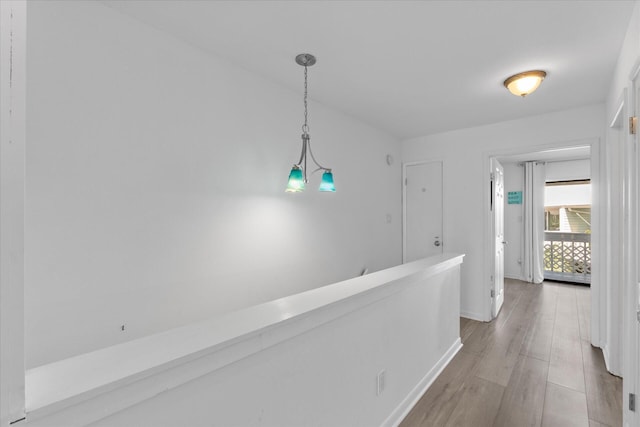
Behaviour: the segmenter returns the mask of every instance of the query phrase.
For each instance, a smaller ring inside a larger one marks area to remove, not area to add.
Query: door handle
[[[437,240],[434,242],[434,244],[437,248],[438,247],[441,245],[441,242]]]
[[[502,244],[508,244],[508,241],[502,241]]]

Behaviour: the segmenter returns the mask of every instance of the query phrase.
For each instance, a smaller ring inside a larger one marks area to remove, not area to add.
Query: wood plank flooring
[[[487,323],[461,318],[460,333],[464,346],[402,422],[400,427],[451,426],[512,426],[602,426],[617,427],[622,425],[622,380],[606,372],[601,350],[591,346],[589,337],[590,291],[589,287],[548,282],[538,285],[507,279],[505,283],[505,301],[500,314],[494,321]]]

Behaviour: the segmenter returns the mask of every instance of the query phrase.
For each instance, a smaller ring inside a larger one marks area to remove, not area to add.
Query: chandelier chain
[[[308,103],[307,99],[308,95],[307,84],[307,72],[308,68],[305,64],[304,69],[304,124],[302,128],[303,131],[306,135],[309,131],[308,120]]]

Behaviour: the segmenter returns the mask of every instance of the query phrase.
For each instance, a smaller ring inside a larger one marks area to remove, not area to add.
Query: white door
[[[442,179],[442,161],[411,164],[404,164],[404,234],[403,262],[408,262],[438,254],[443,253],[442,226],[442,202],[443,198]]]
[[[492,316],[495,318],[498,314],[504,301],[504,196],[504,173],[502,165],[495,159],[491,159],[492,168],[491,177],[491,205],[492,215],[493,243],[494,265],[492,303]]]

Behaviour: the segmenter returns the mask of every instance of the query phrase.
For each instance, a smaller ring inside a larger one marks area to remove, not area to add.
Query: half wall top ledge
[[[82,425],[120,411],[224,367],[345,316],[351,315],[400,292],[419,287],[431,288],[430,278],[454,270],[458,272],[464,255],[450,253],[419,260],[233,312],[220,317],[174,329],[28,370],[26,376],[28,424],[37,425],[57,421],[59,416],[82,406],[77,424]],[[433,301],[434,307],[454,305],[448,310],[425,308],[432,313],[444,312],[453,319],[459,317],[459,272],[447,303]],[[458,328],[451,328],[455,335],[446,340],[446,349],[459,340]],[[452,324],[451,319],[440,319],[437,323]],[[429,326],[435,330],[444,328],[441,324]],[[438,281],[438,286],[449,286],[445,281]],[[59,420],[69,423],[69,417]],[[440,295],[438,290],[433,299]]]

